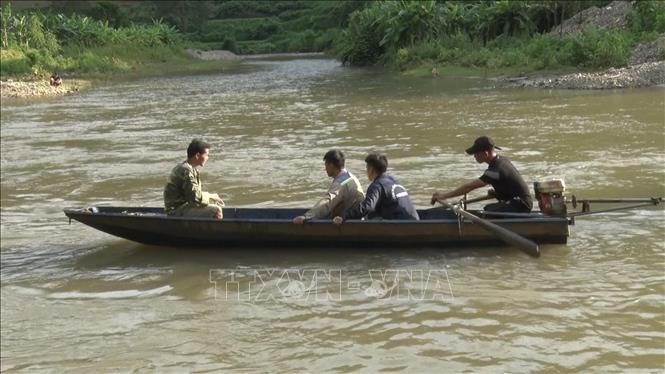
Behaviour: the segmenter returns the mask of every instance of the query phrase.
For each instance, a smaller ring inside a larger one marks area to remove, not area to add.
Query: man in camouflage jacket
[[[223,202],[217,193],[210,193],[203,191],[198,169],[205,165],[209,157],[210,144],[195,138],[190,144],[187,150],[187,159],[173,168],[170,175],[164,190],[164,202],[167,215],[174,216],[183,216],[214,217],[222,220],[223,215],[222,210]]]

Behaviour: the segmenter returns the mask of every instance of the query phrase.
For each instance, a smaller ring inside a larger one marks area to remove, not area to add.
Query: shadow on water
[[[101,269],[107,267],[139,267],[144,266],[177,267],[184,264],[208,267],[222,267],[226,268],[243,267],[280,268],[322,266],[329,267],[346,267],[351,268],[364,267],[398,266],[403,263],[430,261],[437,263],[443,260],[452,261],[467,258],[486,259],[500,257],[511,257],[523,255],[518,249],[507,247],[413,247],[409,248],[399,247],[374,248],[360,247],[298,247],[288,248],[262,247],[254,248],[238,247],[216,248],[172,247],[154,246],[123,242],[116,242],[78,257],[75,267],[79,269]],[[546,246],[552,248],[561,246]]]
[[[445,271],[452,266],[456,268],[468,266],[473,263],[492,263],[496,258],[507,257],[510,262],[514,256],[524,256],[525,262],[530,260],[518,251],[507,247],[481,248],[360,248],[235,248],[177,248],[141,245],[122,241],[115,241],[78,257],[73,265],[73,272],[79,275],[60,284],[54,291],[60,294],[70,294],[74,297],[86,297],[92,294],[104,295],[124,292],[130,295],[158,293],[165,296],[196,302],[213,300],[219,274],[231,271],[253,274],[256,270],[264,280],[267,273],[271,283],[283,281],[282,277],[285,272],[292,274],[310,274],[314,271],[324,274],[340,274],[345,282],[359,279],[366,282],[371,281],[370,272],[419,271]]]

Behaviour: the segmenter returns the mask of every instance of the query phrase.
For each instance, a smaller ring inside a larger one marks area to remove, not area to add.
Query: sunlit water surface
[[[138,80],[100,87],[77,95],[47,100],[2,102],[1,370],[21,369],[89,372],[93,370],[215,371],[221,369],[246,369],[252,371],[422,372],[463,371],[486,372],[663,370],[665,359],[664,210],[642,209],[578,219],[567,245],[543,245],[543,256],[537,261],[512,248],[399,248],[269,250],[226,249],[210,250],[148,247],[119,239],[65,219],[63,207],[97,205],[160,206],[165,178],[193,137],[203,137],[213,145],[210,162],[201,170],[206,190],[221,192],[229,206],[290,207],[311,205],[328,185],[321,158],[329,148],[341,148],[347,155],[347,166],[365,182],[363,158],[370,150],[387,153],[392,173],[399,177],[419,207],[426,208],[434,188],[448,189],[480,175],[484,169],[463,152],[476,136],[489,133],[530,182],[553,176],[564,177],[570,194],[588,198],[663,196],[665,191],[664,88],[610,91],[551,91],[502,88],[499,82],[478,78],[413,78],[375,69],[349,69],[328,58],[247,61],[231,73]],[[247,275],[259,269],[263,285],[238,278],[240,293],[224,292],[229,275],[225,268]]]

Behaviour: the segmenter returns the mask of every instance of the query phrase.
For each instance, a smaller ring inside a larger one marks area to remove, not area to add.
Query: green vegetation
[[[411,47],[400,48],[395,54],[387,57],[389,63],[403,69],[424,64],[433,65],[452,65],[466,67],[480,67],[490,69],[504,68],[515,66],[524,71],[546,69],[555,69],[565,66],[571,66],[589,68],[599,68],[609,66],[620,66],[625,64],[629,57],[632,40],[625,32],[606,32],[591,28],[581,34],[574,36],[561,38],[543,35],[538,35],[531,38],[497,38],[484,45],[461,34],[451,37],[443,36],[435,40],[419,43]]]
[[[239,54],[252,54],[282,52],[309,52],[329,50],[341,35],[343,29],[347,24],[349,14],[364,7],[368,1],[240,1],[232,0],[215,3],[215,18],[203,23],[199,29],[187,35],[196,47],[204,49],[227,49]]]
[[[13,2],[22,10],[13,12],[10,1],[2,10],[2,60],[0,64],[0,77],[33,75],[41,77],[48,72],[66,72],[88,75],[97,75],[149,71],[145,66],[164,64],[159,70],[169,70],[178,65],[183,68],[207,70],[213,67],[213,62],[191,59],[181,52],[184,48],[223,49],[240,54],[252,54],[282,52],[309,52],[329,50],[339,39],[351,13],[366,6],[367,1],[128,1],[120,2],[98,1],[51,1],[46,8],[31,9],[21,2]]]
[[[625,65],[635,43],[653,40],[665,31],[665,2],[654,0],[636,1],[627,30],[606,31],[592,28],[571,36],[547,34],[555,27],[587,7],[608,5],[609,0],[545,0],[541,1],[487,0],[303,1],[260,1],[217,0],[213,1],[50,1],[47,8],[13,11],[9,3],[1,10],[1,47],[0,76],[42,75],[53,72],[95,75],[185,70],[190,71],[213,69],[221,63],[193,59],[182,53],[183,48],[224,49],[240,54],[330,51],[348,65],[369,65],[380,64],[406,70],[426,66],[474,68],[502,71],[560,70],[572,67],[590,69]],[[13,2],[24,9],[27,3]]]
[[[238,54],[250,54],[280,52],[300,52],[323,51],[329,49],[341,34],[342,30],[347,24],[349,14],[366,6],[371,1],[306,1],[260,0],[186,1],[156,1],[124,2],[122,7],[115,3],[88,1],[90,2],[53,2],[51,10],[58,13],[84,15],[97,20],[107,20],[111,25],[126,27],[131,23],[148,24],[154,19],[159,19],[177,29],[182,35],[186,44],[191,47],[207,50],[214,49],[226,49]]]
[[[194,60],[183,52],[183,38],[181,33],[173,26],[167,24],[160,20],[155,20],[148,24],[129,23],[122,27],[113,27],[108,20],[102,21],[74,13],[67,15],[57,13],[34,11],[17,13],[12,11],[11,5],[7,4],[2,8],[0,22],[1,44],[0,76],[32,76],[43,79],[53,72],[67,72],[100,78],[110,74],[124,73],[124,75],[147,74],[159,69],[164,73],[175,71],[189,71],[219,69],[221,63],[215,62]]]
[[[350,65],[370,65],[379,63],[404,69],[425,65],[434,66],[446,65],[494,69],[518,66],[521,70],[558,69],[567,66],[594,68],[626,65],[631,47],[640,42],[655,39],[659,33],[665,32],[665,3],[653,0],[637,1],[628,30],[608,31],[588,28],[583,33],[571,36],[546,35],[550,30],[567,18],[588,7],[606,5],[610,1],[454,1],[438,2],[430,0],[378,2],[351,15],[349,27],[344,32],[343,42],[337,48],[342,61]]]

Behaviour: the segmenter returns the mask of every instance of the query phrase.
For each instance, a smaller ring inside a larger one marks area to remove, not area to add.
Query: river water
[[[347,154],[347,166],[365,182],[363,157],[371,150],[387,153],[392,171],[409,190],[418,207],[427,208],[433,189],[449,189],[480,175],[484,169],[463,153],[477,135],[491,134],[529,182],[555,176],[565,178],[569,193],[588,198],[661,196],[665,194],[665,89],[661,88],[611,91],[556,91],[502,88],[500,82],[478,78],[414,78],[374,69],[348,69],[331,59],[251,60],[224,74],[144,79],[101,86],[80,94],[55,99],[2,102],[1,370],[9,372],[20,369],[79,372],[102,371],[215,371],[219,370],[372,372],[376,371],[435,372],[629,371],[662,372],[665,364],[665,216],[662,209],[651,208],[578,218],[567,245],[544,245],[542,258],[535,260],[512,248],[293,249],[176,249],[145,246],[119,239],[66,219],[61,209],[93,205],[160,206],[164,181],[192,138],[201,136],[212,144],[211,159],[201,172],[206,190],[221,193],[230,206],[285,207],[310,206],[328,185],[321,158],[328,149],[338,147]]]

